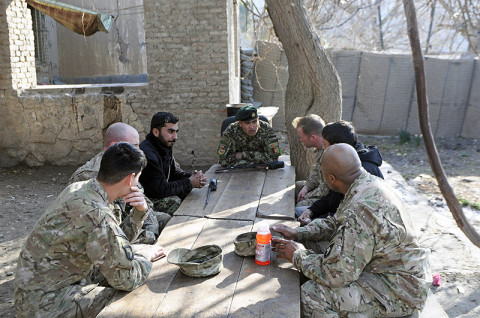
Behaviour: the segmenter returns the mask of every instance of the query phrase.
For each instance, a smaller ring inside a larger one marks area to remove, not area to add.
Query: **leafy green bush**
[[[459,200],[460,203],[464,206],[468,206],[475,209],[480,210],[480,204],[475,202],[471,202],[466,199],[460,197]]]

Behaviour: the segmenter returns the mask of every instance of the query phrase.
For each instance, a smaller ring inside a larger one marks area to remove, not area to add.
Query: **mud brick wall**
[[[0,3],[0,89],[7,89],[11,88],[15,89],[32,87],[36,84],[35,65],[34,37],[32,29],[32,22],[29,10],[26,9],[27,5],[25,1],[19,0],[6,1],[2,0]]]
[[[137,110],[148,127],[153,112],[162,111],[171,112],[180,118],[179,127],[179,139],[175,147],[176,161],[193,166],[204,163],[213,163],[216,159],[216,151],[220,134],[221,121],[226,117],[225,105],[229,103],[229,75],[227,15],[231,1],[191,1],[145,0],[144,4],[145,8],[145,34],[147,42],[148,90],[148,102]],[[239,87],[236,94],[239,96]]]
[[[239,51],[233,26],[238,8],[230,1],[169,1],[145,0],[144,5],[148,84],[130,84],[103,86],[35,86],[35,59],[31,15],[24,1],[18,0],[9,1],[1,0],[0,8],[0,167],[26,164],[31,166],[48,164],[61,165],[81,165],[102,149],[102,133],[111,122],[122,121],[134,126],[139,132],[141,141],[149,130],[151,116],[158,111],[168,111],[179,117],[179,139],[175,147],[175,155],[178,162],[186,168],[214,164],[217,159],[216,151],[220,134],[221,121],[226,117],[226,104],[240,102]]]

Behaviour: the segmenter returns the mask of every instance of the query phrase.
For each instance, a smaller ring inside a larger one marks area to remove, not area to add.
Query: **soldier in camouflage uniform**
[[[343,121],[333,122],[328,124],[322,129],[323,144],[323,148],[326,149],[331,145],[338,143],[345,143],[350,145],[355,148],[360,159],[363,168],[371,174],[381,178],[384,178],[380,168],[382,164],[382,156],[376,146],[365,146],[359,139],[351,122]],[[342,194],[329,189],[328,193],[308,207],[298,218],[302,226],[309,223],[313,219],[334,215],[344,197]]]
[[[41,217],[26,240],[20,252],[15,280],[15,308],[18,317],[95,317],[109,301],[116,289],[130,291],[144,283],[152,267],[152,261],[166,254],[162,247],[154,245],[134,245],[130,243],[138,234],[148,209],[143,194],[136,186],[140,172],[146,164],[146,159],[140,150],[128,143],[117,143],[107,149],[103,157],[97,179],[70,184],[57,198]],[[129,224],[122,229],[113,211],[112,203],[115,198],[122,198],[135,208],[124,222]]]
[[[298,217],[310,206],[316,201],[327,195],[329,189],[322,176],[321,169],[321,160],[323,153],[323,142],[322,131],[325,126],[325,123],[321,117],[315,114],[311,114],[303,117],[298,117],[293,120],[292,124],[297,131],[300,141],[306,148],[314,148],[314,150],[316,161],[307,179],[296,182],[296,192],[297,202],[295,212],[296,216]]]
[[[229,125],[223,133],[218,148],[219,163],[223,166],[235,166],[253,164],[266,163],[277,160],[280,155],[280,149],[278,140],[272,128],[266,123],[258,119],[257,109],[254,106],[248,105],[239,109],[235,116],[238,121]]]
[[[313,152],[315,156],[315,162],[306,180],[300,180],[295,183],[296,188],[297,202],[296,207],[308,207],[316,201],[324,196],[328,193],[328,187],[323,178],[321,172],[321,161],[323,153],[323,149],[314,149]]]
[[[136,129],[129,125],[124,123],[119,122],[111,125],[107,128],[104,137],[104,150],[97,154],[97,155],[75,171],[70,178],[69,184],[76,182],[88,180],[97,177],[102,157],[106,149],[110,146],[118,142],[128,142],[137,147],[139,146],[139,135]],[[147,203],[150,208],[146,219],[143,226],[144,231],[141,232],[136,242],[137,243],[153,244],[156,240],[163,229],[172,217],[166,213],[153,211],[153,203],[146,198]],[[129,214],[131,207],[127,206],[121,198],[114,201],[114,210],[120,222]],[[139,183],[138,187],[143,191],[143,189]]]
[[[364,170],[354,148],[346,144],[336,144],[325,150],[322,162],[322,168],[325,179],[332,190],[345,194],[345,198],[335,215],[322,219],[316,219],[305,227],[294,229],[281,225],[271,227],[282,233],[286,239],[291,239],[295,241],[273,238],[274,251],[281,257],[288,259],[309,279],[301,288],[301,306],[305,317],[398,317],[408,315],[423,308],[431,280],[428,262],[429,251],[418,246],[409,217],[401,201],[382,179],[371,175]]]

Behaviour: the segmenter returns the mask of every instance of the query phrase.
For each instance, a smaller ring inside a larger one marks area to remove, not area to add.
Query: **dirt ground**
[[[378,146],[382,154],[386,167],[382,168],[386,181],[400,192],[406,204],[418,233],[420,243],[431,250],[430,262],[432,273],[437,273],[441,275],[442,282],[440,286],[430,286],[435,298],[450,317],[480,317],[480,257],[479,248],[472,244],[458,227],[439,190],[436,180],[433,176],[423,142],[418,138],[413,137],[409,143],[400,144],[398,136],[394,137],[361,136],[361,140],[366,144],[373,144]],[[480,233],[480,161],[480,140],[453,138],[451,139],[437,139],[436,144],[444,170],[448,177],[449,182],[458,198],[462,198],[469,206],[464,206],[463,211],[472,226]],[[387,168],[387,174],[384,169],[391,164],[391,169]]]
[[[423,145],[414,138],[407,144],[399,144],[399,137],[359,136],[365,144],[374,144],[378,146],[389,168],[386,177],[394,180],[395,171],[399,171],[396,187],[406,195],[411,207],[417,207],[421,214],[414,221],[419,222],[424,219],[426,226],[420,226],[421,242],[432,250],[432,271],[441,273],[442,285],[437,287],[432,286],[432,292],[450,317],[480,317],[480,287],[478,248],[472,245],[458,229],[435,183]],[[13,283],[19,250],[29,232],[45,209],[65,187],[69,177],[76,168],[68,166],[60,167],[45,166],[32,168],[26,167],[0,168],[0,205],[4,208],[0,216],[0,317],[14,317],[13,302]],[[439,139],[437,145],[444,168],[457,195],[473,205],[480,206],[480,142],[476,140],[456,139]],[[480,211],[473,208],[465,208],[464,212],[480,234]]]

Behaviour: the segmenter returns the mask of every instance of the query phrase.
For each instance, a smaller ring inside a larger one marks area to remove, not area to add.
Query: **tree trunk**
[[[415,73],[420,126],[425,144],[431,167],[439,185],[440,190],[446,201],[457,224],[464,233],[470,240],[474,244],[480,248],[480,236],[469,223],[464,214],[462,208],[451,187],[446,176],[438,154],[431,130],[428,113],[428,102],[426,92],[426,87],[424,65],[424,61],[419,39],[415,8],[412,0],[403,0],[406,16],[408,33],[411,45],[413,61]]]
[[[337,121],[341,119],[342,108],[341,87],[340,79],[312,25],[301,0],[266,0],[268,12],[277,36],[282,44],[288,61],[288,71],[289,77],[285,94],[285,117],[292,164],[296,167],[296,176],[297,180],[306,178],[314,162],[314,157],[310,150],[308,153],[300,142],[296,131],[291,124],[295,117],[311,114],[316,114],[320,116],[327,122]]]

